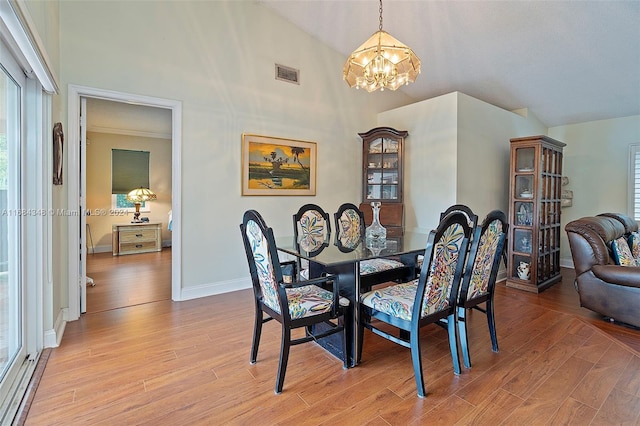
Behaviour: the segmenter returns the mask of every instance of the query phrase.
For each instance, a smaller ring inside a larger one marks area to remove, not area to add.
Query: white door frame
[[[67,189],[68,229],[69,255],[68,259],[69,307],[65,320],[77,320],[80,316],[80,286],[86,279],[80,271],[80,257],[81,241],[84,237],[85,230],[81,226],[81,221],[86,210],[86,196],[80,201],[81,167],[80,148],[80,109],[81,97],[102,99],[139,105],[169,109],[172,111],[172,281],[172,300],[181,300],[181,141],[182,105],[181,101],[145,96],[69,84],[68,89],[68,127],[65,142],[68,162],[66,181]],[[83,241],[82,248],[86,255],[86,245]]]

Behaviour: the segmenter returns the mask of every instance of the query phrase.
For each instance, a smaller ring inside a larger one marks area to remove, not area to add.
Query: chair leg
[[[280,394],[282,392],[286,370],[287,366],[291,340],[291,332],[289,328],[283,325],[282,330],[282,334],[281,349],[278,370],[278,375],[276,383],[275,392],[276,394]]]
[[[466,325],[466,309],[463,307],[457,307],[457,319],[458,331],[461,348],[462,349],[464,366],[467,368],[471,368],[470,356],[468,346],[468,339]]]
[[[456,315],[455,312],[448,316],[447,322],[449,339],[454,371],[455,374],[461,374],[458,352],[457,344],[455,318]]]
[[[260,306],[256,303],[254,326],[254,331],[251,350],[250,363],[255,364],[257,360],[257,356],[260,339],[261,335],[261,331],[263,322],[263,314]]]
[[[486,303],[486,312],[489,330],[492,344],[492,348],[493,352],[499,352],[499,350],[495,325],[494,306],[492,297]]]
[[[414,372],[415,382],[416,380],[417,393],[420,398],[424,398],[426,395],[426,391],[424,383],[422,368],[421,351],[420,349],[419,332],[410,333],[410,345],[411,351],[412,361]]]

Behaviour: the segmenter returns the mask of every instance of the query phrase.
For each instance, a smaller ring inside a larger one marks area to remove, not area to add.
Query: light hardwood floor
[[[499,285],[496,296],[499,353],[492,352],[484,315],[474,311],[469,316],[472,369],[464,369],[459,377],[453,374],[445,331],[437,326],[427,327],[422,338],[424,366],[428,396],[423,399],[417,397],[409,351],[366,332],[362,364],[345,371],[338,360],[314,343],[292,347],[283,394],[273,395],[280,342],[280,327],[276,322],[265,324],[257,365],[248,364],[252,332],[253,306],[251,289],[184,302],[161,301],[83,315],[81,319],[68,324],[60,347],[52,350],[25,424],[30,425],[65,425],[88,424],[129,425],[307,424],[392,425],[425,424],[459,425],[474,424],[552,424],[599,425],[640,423],[640,331],[608,323],[579,305],[572,283],[572,270],[563,270],[564,281],[537,295]]]
[[[87,275],[94,280],[95,286],[87,286],[87,314],[150,302],[171,299],[171,248],[164,248],[161,252],[119,256],[113,256],[111,252],[106,253],[88,254],[87,259]]]

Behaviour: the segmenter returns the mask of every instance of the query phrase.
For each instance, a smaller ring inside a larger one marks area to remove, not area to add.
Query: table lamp
[[[138,223],[142,222],[140,219],[140,207],[142,202],[156,200],[157,198],[156,194],[147,188],[140,187],[133,190],[128,193],[126,197],[129,202],[133,202],[135,207],[135,212],[131,223]]]

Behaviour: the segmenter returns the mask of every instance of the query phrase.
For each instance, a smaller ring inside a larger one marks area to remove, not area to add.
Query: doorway
[[[172,174],[171,151],[171,110],[94,98],[86,98],[86,142],[83,146],[86,159],[85,175],[86,191],[86,268],[87,282],[85,312],[92,313],[162,300],[171,299],[171,230],[169,223],[171,216],[171,182]],[[140,186],[148,188],[156,198],[142,204],[140,217],[149,222],[133,223],[134,205],[127,201],[126,193]],[[114,238],[113,228],[122,229],[130,230],[122,239]],[[131,249],[132,254],[124,255],[125,251],[119,249],[120,245]],[[138,241],[128,241],[136,235],[145,235]],[[111,253],[123,253],[117,257]],[[154,242],[148,241],[151,234]],[[139,245],[144,248],[133,248]]]
[[[87,202],[85,193],[86,185],[86,143],[87,123],[86,100],[91,99],[107,100],[132,105],[166,109],[171,111],[171,209],[172,215],[171,246],[171,300],[181,300],[181,229],[180,225],[181,209],[180,203],[181,195],[181,102],[177,101],[73,85],[69,85],[68,97],[69,125],[67,141],[68,157],[67,180],[69,185],[67,198],[69,211],[78,211],[83,214],[69,215],[68,220],[69,256],[68,260],[69,290],[69,306],[66,321],[78,319],[82,311],[82,301],[86,301],[86,265],[88,241],[86,222]]]

